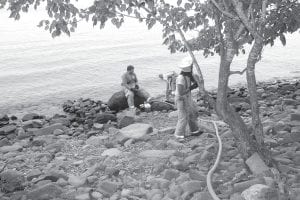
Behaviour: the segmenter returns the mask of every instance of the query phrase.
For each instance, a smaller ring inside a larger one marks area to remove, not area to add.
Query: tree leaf
[[[284,35],[282,33],[280,36],[280,40],[283,46],[287,45],[286,44],[286,39]]]
[[[182,2],[182,0],[178,0],[177,3],[178,6],[180,6]]]

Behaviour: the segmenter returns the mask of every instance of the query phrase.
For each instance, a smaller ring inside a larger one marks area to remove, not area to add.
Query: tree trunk
[[[263,41],[261,38],[257,38],[254,43],[249,54],[247,62],[247,68],[246,72],[247,82],[249,92],[251,109],[252,121],[252,125],[255,137],[257,142],[260,146],[263,145],[263,127],[260,119],[259,112],[259,108],[257,94],[256,80],[255,73],[255,65],[261,55],[261,53],[263,46]]]
[[[227,92],[229,76],[230,72],[230,66],[232,62],[234,55],[235,49],[231,48],[228,48],[221,53],[221,60],[219,72],[219,77],[218,88],[216,108],[217,113],[230,127],[240,150],[243,158],[248,159],[251,146],[251,139],[247,127],[240,116],[235,112],[228,102]]]

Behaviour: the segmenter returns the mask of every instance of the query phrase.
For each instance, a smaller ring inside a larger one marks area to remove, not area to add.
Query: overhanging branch
[[[222,9],[220,5],[214,0],[210,0],[213,4],[221,13],[230,18],[236,20],[241,20],[236,16],[235,16],[228,12]]]

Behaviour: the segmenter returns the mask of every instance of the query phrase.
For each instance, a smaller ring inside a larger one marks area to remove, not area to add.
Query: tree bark
[[[255,72],[255,65],[259,59],[263,46],[263,40],[260,38],[255,39],[255,40],[248,57],[247,64],[246,76],[247,78],[247,84],[249,92],[251,109],[252,121],[252,125],[255,137],[257,142],[260,147],[263,145],[263,127],[260,119],[259,112],[260,114],[259,109],[257,93],[256,79]]]

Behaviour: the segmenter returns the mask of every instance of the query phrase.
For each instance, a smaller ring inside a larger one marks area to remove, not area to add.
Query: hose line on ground
[[[216,194],[212,186],[212,180],[211,182],[212,175],[216,169],[220,161],[221,156],[222,152],[222,142],[220,137],[219,134],[218,128],[216,124],[217,121],[209,120],[204,120],[200,119],[200,120],[208,122],[213,123],[216,134],[218,141],[218,145],[219,145],[217,157],[215,162],[213,166],[209,171],[206,178],[208,190],[210,194],[214,200],[221,200]]]

